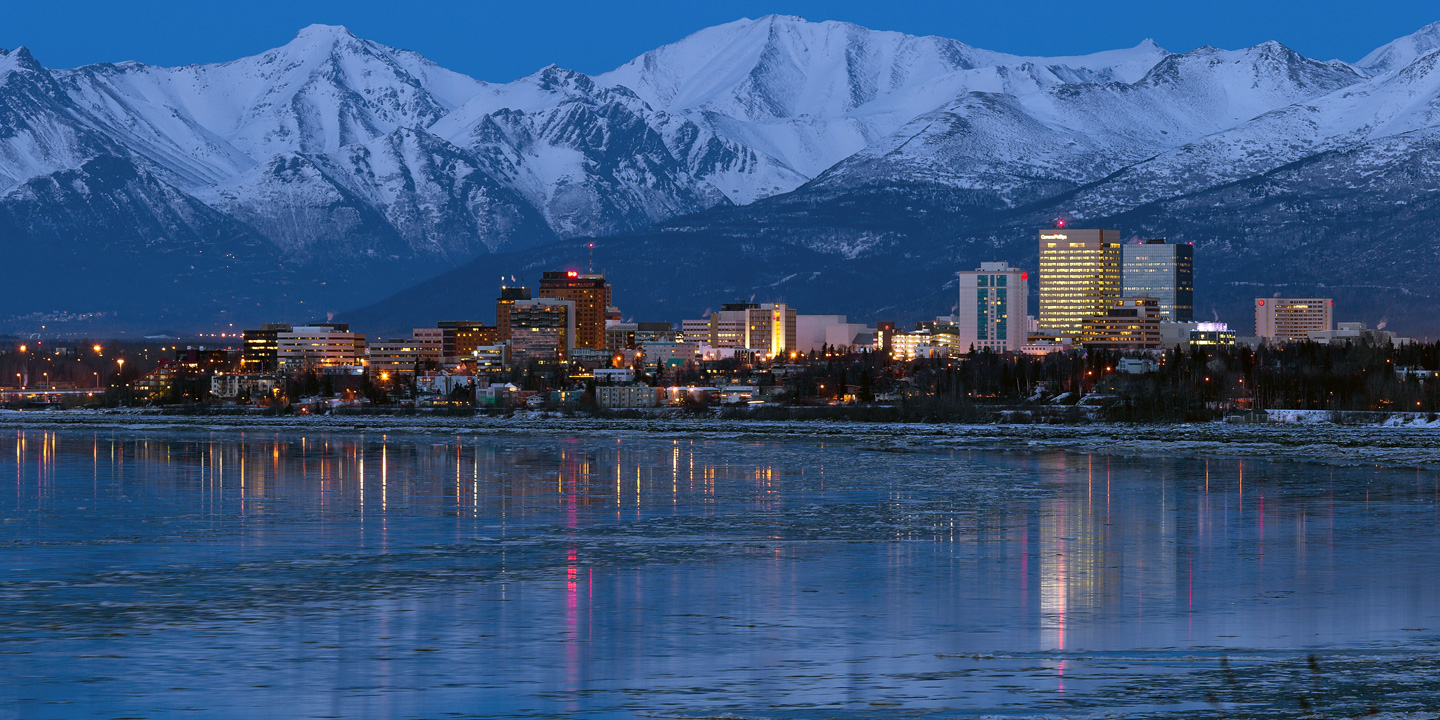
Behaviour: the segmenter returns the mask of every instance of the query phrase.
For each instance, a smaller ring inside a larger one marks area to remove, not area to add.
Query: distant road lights
[[[92,346],[93,353],[100,354],[102,351],[102,347],[99,343]]]

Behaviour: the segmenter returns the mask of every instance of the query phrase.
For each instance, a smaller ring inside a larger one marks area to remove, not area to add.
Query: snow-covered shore
[[[1146,456],[1229,457],[1322,462],[1329,464],[1440,468],[1440,428],[1436,424],[1336,425],[1329,421],[1329,413],[1296,414],[1293,420],[1250,425],[1215,423],[1155,425],[1091,424],[1084,425],[875,423],[814,420],[771,421],[684,417],[633,419],[574,418],[548,412],[522,412],[508,417],[400,416],[181,416],[119,411],[0,412],[0,427],[103,432],[109,434],[190,434],[297,433],[419,435],[456,437],[568,435],[715,442],[810,442],[854,444],[889,452],[930,452],[949,449],[1017,451],[1057,450],[1104,455]]]

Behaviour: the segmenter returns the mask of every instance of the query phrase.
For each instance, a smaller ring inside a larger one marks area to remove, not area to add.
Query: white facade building
[[[1003,262],[982,263],[978,270],[958,272],[959,296],[956,318],[959,339],[957,345],[965,351],[972,345],[977,351],[987,349],[997,352],[1019,352],[1026,343],[1026,320],[1028,313],[1028,273]]]
[[[277,333],[277,358],[280,370],[284,372],[296,372],[309,369],[344,366],[359,366],[364,362],[366,346],[365,336],[332,326],[296,326],[291,331]]]

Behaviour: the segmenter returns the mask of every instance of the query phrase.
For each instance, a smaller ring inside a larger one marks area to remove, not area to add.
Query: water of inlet
[[[558,434],[420,435],[27,430],[0,435],[0,538],[0,718],[175,717],[694,717],[789,718],[1024,716],[1295,717],[1311,712],[1332,717],[1435,707],[1440,604],[1440,484],[1435,471],[1225,458],[1127,457],[1046,451],[1028,453],[918,447],[900,453],[849,441]]]

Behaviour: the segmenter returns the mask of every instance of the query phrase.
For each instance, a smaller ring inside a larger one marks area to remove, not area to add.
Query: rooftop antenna
[[[593,256],[594,242],[588,243],[589,255],[589,260],[587,274],[593,274]]]

